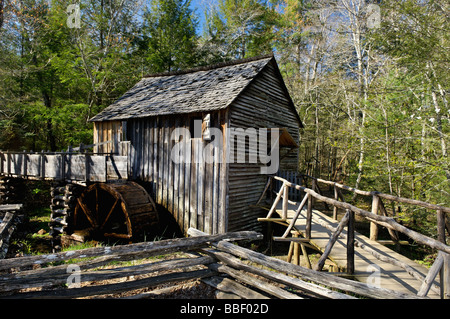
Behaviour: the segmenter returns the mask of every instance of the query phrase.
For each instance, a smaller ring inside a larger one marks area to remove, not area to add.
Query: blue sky
[[[198,18],[199,22],[198,30],[198,34],[201,34],[203,25],[204,25],[205,21],[205,16],[204,11],[208,4],[213,3],[217,3],[217,0],[191,0],[191,8],[195,13]]]

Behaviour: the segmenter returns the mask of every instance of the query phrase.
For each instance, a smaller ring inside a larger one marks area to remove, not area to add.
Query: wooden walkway
[[[365,250],[355,246],[355,269],[354,278],[359,281],[374,285],[379,287],[393,290],[401,292],[417,293],[421,286],[421,282],[406,272],[403,268],[381,261]],[[323,252],[330,239],[332,232],[320,224],[320,221],[325,222],[335,228],[337,227],[339,222],[329,217],[317,210],[313,210],[311,230],[311,239],[310,243],[318,249]],[[382,255],[397,259],[407,264],[425,276],[429,273],[427,268],[364,236],[355,231],[355,240],[364,244]],[[332,248],[329,258],[341,269],[346,269],[347,255],[346,240],[339,238]],[[302,210],[295,224],[295,228],[301,235],[305,235],[306,219],[306,210]],[[287,221],[288,225],[292,220],[298,205],[289,203],[288,208]],[[430,298],[439,298],[439,294],[431,289],[427,296]],[[277,205],[276,212],[282,217],[282,202]],[[341,235],[347,235],[345,227]]]

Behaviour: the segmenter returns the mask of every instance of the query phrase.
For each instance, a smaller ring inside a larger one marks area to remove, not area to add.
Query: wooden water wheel
[[[143,187],[136,183],[128,181],[129,182],[111,183],[96,183],[90,186],[78,197],[74,211],[72,228],[74,233],[83,233],[83,235],[92,238],[110,237],[114,238],[132,240],[153,226],[158,223],[158,215],[154,201],[152,199]]]

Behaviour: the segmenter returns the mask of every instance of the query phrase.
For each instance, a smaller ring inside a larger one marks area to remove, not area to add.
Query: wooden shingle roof
[[[229,106],[233,101],[263,69],[273,59],[273,56],[267,56],[254,59],[243,60],[228,64],[221,64],[206,68],[199,68],[176,73],[168,73],[145,77],[115,102],[93,117],[91,121],[125,120],[126,119],[165,115],[213,111],[223,109]]]

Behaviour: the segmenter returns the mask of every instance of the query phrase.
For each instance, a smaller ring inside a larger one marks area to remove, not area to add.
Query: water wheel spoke
[[[109,219],[114,210],[119,202],[119,199],[116,199],[114,203],[109,211],[102,224],[100,227],[100,230],[102,230]]]
[[[83,211],[86,217],[92,226],[95,228],[98,226],[97,220],[96,220],[95,216],[83,201],[79,198],[77,200],[79,205]]]

